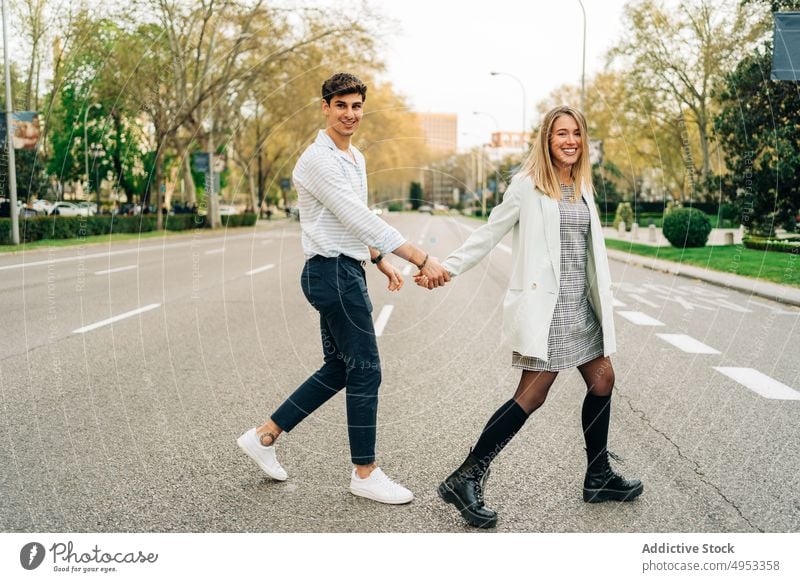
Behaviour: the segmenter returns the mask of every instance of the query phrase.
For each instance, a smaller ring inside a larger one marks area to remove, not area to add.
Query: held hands
[[[431,290],[435,288],[444,286],[451,278],[449,273],[435,257],[429,257],[423,268],[414,277],[416,284]]]
[[[402,288],[404,281],[401,273],[387,260],[381,260],[377,265],[378,270],[382,272],[387,278],[389,282],[387,287],[391,291],[398,291]]]

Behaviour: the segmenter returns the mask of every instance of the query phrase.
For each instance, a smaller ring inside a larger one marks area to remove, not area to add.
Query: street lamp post
[[[84,143],[85,165],[85,175],[88,184],[89,178],[88,147],[87,127],[87,123],[88,113],[91,108],[101,108],[100,104],[95,103],[87,107],[84,114],[83,124],[84,134]]]
[[[11,243],[17,246],[20,242],[19,229],[19,215],[17,205],[17,198],[15,162],[15,154],[12,133],[12,108],[13,104],[11,91],[10,72],[10,63],[7,42],[8,37],[7,10],[6,0],[2,0],[3,37],[6,111],[6,133],[4,140],[7,150],[9,169],[9,191],[11,226]]]
[[[492,115],[486,112],[480,111],[474,111],[472,115],[483,115],[488,117],[494,122],[496,131],[499,135],[499,124],[496,118]],[[482,216],[485,216],[486,212],[486,202],[484,192],[483,183],[481,183]],[[499,184],[499,173],[496,164],[492,163],[495,170],[495,190],[492,195],[495,195]],[[484,146],[481,144],[481,157],[483,157],[484,151]]]
[[[522,101],[523,105],[522,110],[522,132],[523,136],[522,151],[525,152],[527,139],[525,139],[528,129],[527,127],[526,114],[527,99],[525,86],[519,78],[509,73],[503,72],[493,71],[489,74],[493,76],[504,75],[510,77],[519,83],[522,93]]]
[[[99,170],[99,158],[105,154],[104,150],[101,144],[92,144],[91,149],[92,151],[93,163],[95,171],[95,186],[97,210],[99,213],[101,204],[100,195]]]
[[[581,111],[584,115],[586,114],[585,107],[585,71],[586,49],[586,12],[582,0],[578,0],[583,16],[583,37],[582,60],[581,90]]]

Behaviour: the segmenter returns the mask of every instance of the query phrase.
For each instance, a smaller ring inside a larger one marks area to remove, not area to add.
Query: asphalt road
[[[401,293],[389,293],[381,273],[367,268],[383,363],[378,439],[379,462],[388,474],[416,492],[410,506],[388,507],[351,496],[343,395],[338,396],[279,443],[279,456],[290,477],[285,483],[271,483],[237,447],[234,439],[262,420],[321,363],[317,316],[298,288],[303,259],[297,223],[280,223],[244,230],[2,256],[0,260],[0,387],[2,394],[0,456],[0,532],[152,532],[471,532],[435,494],[436,485],[461,461],[491,412],[512,395],[520,374],[510,367],[510,349],[501,336],[501,306],[510,267],[510,239],[503,242],[484,262],[443,289],[430,292],[413,286],[410,275]],[[499,532],[800,532],[800,422],[800,363],[797,356],[799,310],[705,284],[612,261],[619,352],[612,357],[617,376],[609,448],[626,459],[620,470],[645,482],[645,492],[635,503],[584,504],[580,495],[585,461],[580,424],[583,385],[577,371],[562,372],[545,403],[494,464],[486,503],[500,513]],[[409,238],[442,258],[481,223],[467,219],[393,213],[385,218]],[[718,353],[688,353],[698,343]]]

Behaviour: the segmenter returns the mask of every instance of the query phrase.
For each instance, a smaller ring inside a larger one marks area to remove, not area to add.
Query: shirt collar
[[[319,130],[315,143],[318,145],[327,147],[332,150],[336,154],[351,163],[355,162],[347,153],[338,148],[332,138],[327,134],[325,130]],[[350,150],[354,158],[356,158],[355,149],[351,146]]]

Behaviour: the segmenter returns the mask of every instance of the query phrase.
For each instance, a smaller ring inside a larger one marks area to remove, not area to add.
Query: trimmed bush
[[[778,240],[752,236],[743,236],[743,245],[747,248],[758,250],[762,250],[774,252],[782,252],[787,253],[800,254],[800,241],[794,240]]]
[[[20,219],[20,242],[31,242],[39,240],[70,239],[92,236],[124,233],[132,234],[156,231],[156,218],[153,214],[133,216],[109,216],[105,215],[85,217],[42,216]],[[207,221],[207,217],[189,214],[165,216],[164,226],[167,231],[178,231],[205,228]],[[226,227],[254,226],[258,215],[254,213],[243,214],[221,217],[222,225]],[[10,240],[11,223],[10,219],[0,219],[0,244],[8,244]]]
[[[681,248],[701,247],[705,246],[712,228],[711,223],[707,215],[701,211],[693,208],[675,208],[663,217],[663,234],[674,247]]]
[[[634,213],[629,202],[622,202],[617,207],[613,225],[614,229],[617,229],[620,222],[624,221],[625,225],[626,231],[630,231],[634,220]]]

